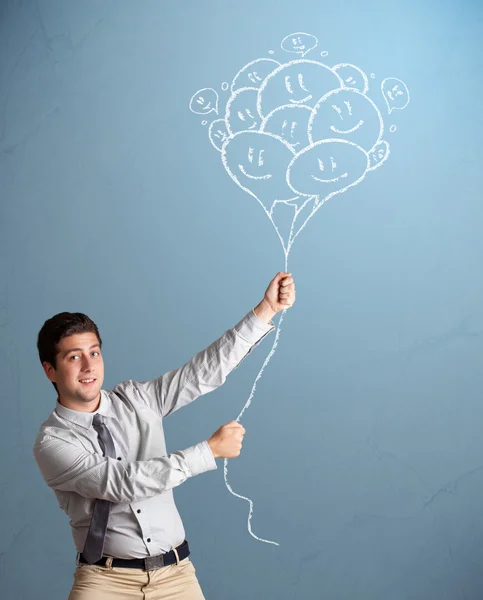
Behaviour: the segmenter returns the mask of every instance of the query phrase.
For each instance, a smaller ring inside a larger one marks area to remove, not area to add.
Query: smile
[[[312,95],[309,95],[303,99],[299,100],[290,99],[290,102],[294,104],[299,104],[303,103],[312,99]]]
[[[262,176],[254,176],[247,173],[244,168],[243,165],[238,165],[239,170],[241,171],[243,175],[250,179],[257,180],[266,180],[271,178],[272,176],[271,174],[267,174]]]
[[[364,124],[364,120],[360,120],[358,124],[354,127],[346,131],[340,130],[337,129],[333,126],[330,127],[331,130],[337,133],[344,134],[348,134],[353,132],[359,128],[360,126]]]
[[[80,383],[89,385],[95,382],[97,380],[95,379],[83,379],[78,381],[80,381]]]
[[[346,172],[340,176],[332,179],[328,179],[328,180],[318,178],[313,175],[311,177],[315,180],[322,183],[334,183],[339,181],[339,180],[344,178],[348,176],[348,173]]]
[[[257,122],[255,121],[252,126],[251,126],[247,129],[251,130],[255,128],[256,128],[257,124]]]

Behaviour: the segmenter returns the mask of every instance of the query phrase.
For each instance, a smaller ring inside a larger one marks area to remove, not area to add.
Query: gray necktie
[[[103,555],[104,541],[111,507],[112,503],[107,500],[97,498],[95,502],[90,525],[82,554],[88,563],[92,564],[98,561]],[[93,427],[97,431],[100,445],[105,456],[115,458],[115,449],[111,434],[104,423],[102,415],[98,413],[94,416],[93,423]]]

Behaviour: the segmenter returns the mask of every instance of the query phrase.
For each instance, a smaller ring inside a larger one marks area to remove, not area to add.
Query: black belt
[[[147,557],[143,559],[139,558],[133,559],[121,559],[117,558],[103,557],[98,561],[92,564],[105,567],[107,562],[112,560],[110,567],[138,568],[149,571],[176,563],[188,557],[190,553],[188,542],[185,540],[182,544],[175,549],[160,555]],[[89,564],[84,558],[82,554],[80,554],[77,562]]]

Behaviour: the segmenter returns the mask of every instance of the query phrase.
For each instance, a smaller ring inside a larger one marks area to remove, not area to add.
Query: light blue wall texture
[[[98,324],[104,341],[107,388],[124,379],[148,379],[180,365],[241,319],[261,298],[270,278],[285,267],[284,249],[260,201],[287,200],[287,163],[296,153],[277,131],[225,140],[224,155],[208,139],[211,121],[224,118],[234,76],[245,64],[263,57],[282,63],[304,59],[324,63],[333,80],[335,64],[354,64],[367,76],[371,106],[361,119],[375,121],[367,135],[390,145],[390,156],[370,156],[366,139],[324,146],[325,156],[312,153],[298,184],[292,168],[295,205],[316,192],[298,189],[335,170],[334,163],[347,164],[346,177],[312,200],[322,204],[292,245],[287,266],[297,280],[298,302],[284,317],[277,346],[242,420],[247,430],[242,456],[229,464],[232,488],[254,500],[253,533],[280,546],[260,542],[247,532],[248,503],[228,493],[222,467],[180,485],[175,493],[204,593],[209,600],[479,600],[483,595],[483,202],[482,189],[483,5],[475,0],[342,1],[96,0],[3,0],[0,9],[0,331],[1,431],[0,596],[2,600],[61,600],[67,597],[76,563],[68,519],[41,478],[32,456],[33,439],[57,400],[36,356],[36,335],[44,320],[62,310],[87,312]],[[239,415],[275,339],[273,334],[246,359],[221,388],[172,416],[165,423],[169,449],[178,450],[207,438],[221,424]],[[262,167],[260,148],[273,178],[243,183],[238,166]],[[387,77],[401,82],[390,113],[380,88]],[[239,112],[258,118],[256,104],[234,105],[231,127],[241,129]],[[291,84],[311,85],[308,72],[291,70]],[[375,170],[358,172],[360,159],[382,162]],[[347,80],[361,72],[348,69],[337,86],[352,87]],[[261,80],[270,75],[266,62],[257,67]],[[363,89],[349,93],[354,111]],[[218,114],[206,104],[218,96]],[[286,204],[275,208],[293,213],[297,208]]]

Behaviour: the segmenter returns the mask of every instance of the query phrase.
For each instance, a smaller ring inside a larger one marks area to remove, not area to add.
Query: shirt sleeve
[[[34,448],[34,456],[43,477],[49,487],[55,490],[73,492],[87,498],[99,498],[118,503],[131,503],[160,494],[179,485],[191,477],[207,471],[216,469],[216,463],[210,448],[206,441],[181,451],[175,452],[165,457],[133,462],[125,465],[113,458],[90,453],[72,443],[55,436],[43,435],[37,439]]]
[[[197,354],[183,366],[153,380],[141,382],[131,381],[115,387],[113,391],[123,392],[122,385],[132,385],[134,392],[140,400],[163,417],[188,404],[198,397],[215,389],[223,384],[228,374],[236,368],[246,357],[274,328],[273,323],[267,324],[258,318],[252,310],[233,328],[228,330],[218,339],[205,349]]]

